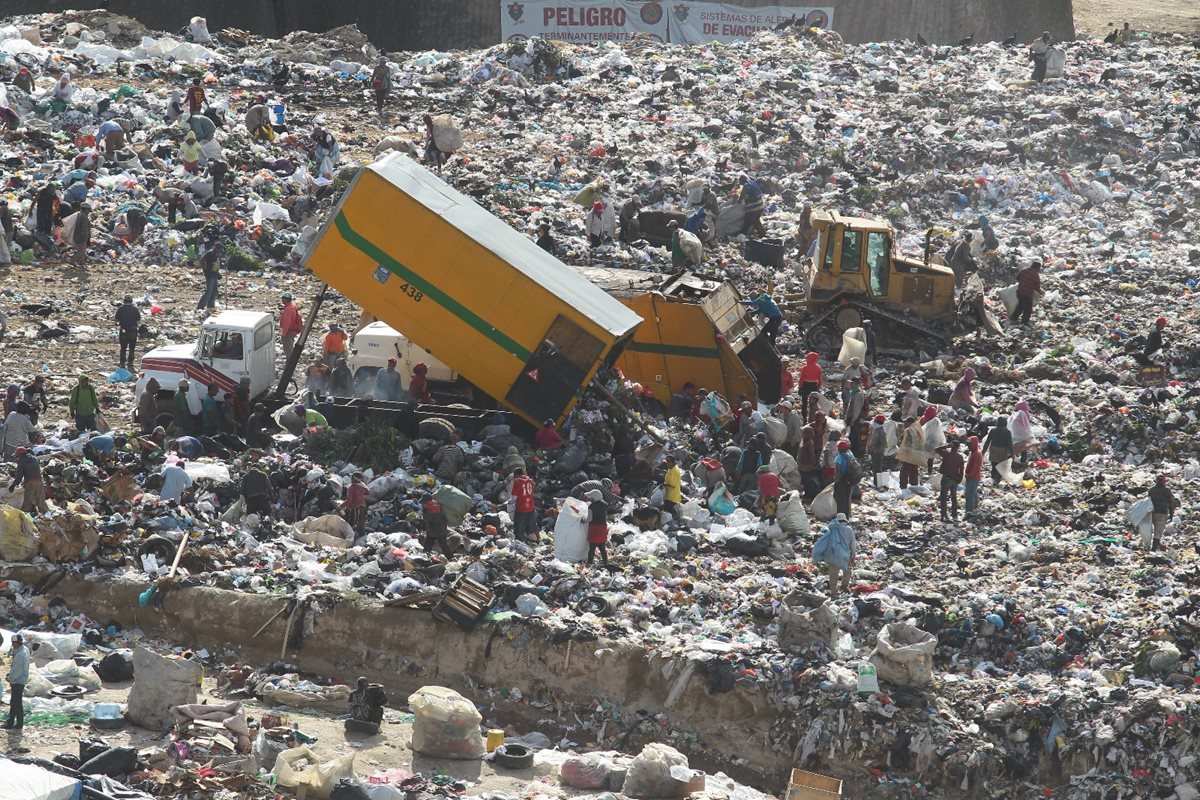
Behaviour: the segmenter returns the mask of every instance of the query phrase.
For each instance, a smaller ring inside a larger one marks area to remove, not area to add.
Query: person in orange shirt
[[[328,332],[323,339],[323,358],[326,364],[331,367],[336,363],[337,359],[344,357],[349,337],[336,323],[329,323]]]

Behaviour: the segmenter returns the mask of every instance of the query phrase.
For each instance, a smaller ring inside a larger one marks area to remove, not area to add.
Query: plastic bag
[[[414,714],[413,733],[410,747],[416,752],[434,757],[453,759],[480,759],[486,753],[480,731],[482,718],[474,704],[458,693],[448,688],[437,686],[424,686],[408,697],[408,702]]]
[[[778,622],[779,626],[778,641],[781,646],[786,647],[822,642],[830,646],[834,644],[837,634],[837,615],[829,606],[826,598],[820,595],[801,592],[795,592],[786,596],[778,611]]]
[[[768,441],[773,448],[777,448],[783,445],[787,436],[787,426],[784,421],[776,417],[765,417],[764,421],[766,430],[765,430]]]
[[[23,636],[27,645],[38,644],[38,648],[33,651],[33,659],[39,663],[43,663],[59,659],[71,659],[80,647],[82,639],[81,634],[62,634],[31,631],[24,631]]]
[[[1127,519],[1138,532],[1143,541],[1150,540],[1152,544],[1153,532],[1152,513],[1153,509],[1151,500],[1147,497],[1133,504],[1126,513]]]
[[[734,502],[726,496],[728,492],[724,483],[718,483],[714,488],[708,500],[708,508],[715,514],[722,516],[727,516],[731,514],[736,510],[736,506]]]
[[[607,788],[612,765],[610,761],[599,754],[593,753],[583,756],[574,756],[566,760],[562,765],[560,771],[560,780],[565,786],[581,789],[603,789]]]
[[[191,18],[189,25],[189,30],[193,42],[200,44],[206,44],[211,43],[212,39],[207,27],[207,23],[204,17],[195,16]]]
[[[462,148],[464,141],[463,132],[453,121],[449,115],[440,115],[433,118],[433,136],[434,144],[441,153],[452,153]]]
[[[998,291],[997,294],[998,299],[1002,302],[1010,318],[1012,317],[1016,310],[1017,304],[1017,284],[1013,284]]]
[[[649,800],[655,798],[679,798],[684,796],[687,783],[676,780],[671,773],[673,767],[688,768],[688,759],[681,753],[666,745],[658,743],[649,743],[630,763],[622,792],[627,796],[641,800]]]
[[[690,262],[697,264],[703,263],[703,244],[697,236],[688,231],[679,230],[679,239],[680,249]]]
[[[302,785],[308,787],[307,796],[327,799],[340,779],[354,777],[354,753],[322,763],[316,753],[306,747],[288,749],[279,753],[273,772],[279,786],[294,788]]]
[[[89,691],[98,691],[101,687],[101,680],[93,668],[82,669],[73,660],[67,659],[52,660],[40,668],[41,674],[49,681],[57,686],[66,686],[70,685],[79,686]]]
[[[681,521],[693,527],[701,527],[707,524],[711,518],[710,512],[697,500],[692,500],[688,501],[680,506],[679,510]]]
[[[933,663],[932,656],[937,643],[936,636],[907,624],[893,623],[886,626],[878,635],[875,650],[869,661],[876,666],[878,677],[895,684],[911,686],[924,686],[931,683]]]
[[[462,523],[471,505],[471,498],[460,490],[452,486],[443,486],[434,493],[433,497],[440,505],[449,525],[456,526]]]
[[[811,512],[815,518],[821,521],[828,521],[834,519],[837,513],[836,501],[833,494],[833,483],[823,489],[814,499],[810,507]]]
[[[0,526],[0,559],[10,562],[23,562],[29,560],[39,552],[39,535],[36,527],[29,516],[13,506],[4,505],[0,510]]]
[[[555,558],[567,562],[574,563],[581,562],[586,559],[588,547],[586,539],[588,512],[587,502],[567,497],[560,507],[554,530],[554,548]]]
[[[791,491],[782,496],[777,506],[777,521],[782,531],[789,536],[806,535],[810,533],[810,524],[804,508],[802,495],[797,491]]]
[[[328,180],[332,180],[334,176],[334,169],[333,164],[329,156],[325,156],[321,160],[318,171],[319,176]]]
[[[851,358],[857,358],[861,361],[865,358],[866,350],[866,338],[864,329],[860,327],[849,328],[843,332],[841,348],[837,360],[842,366],[849,366]]]

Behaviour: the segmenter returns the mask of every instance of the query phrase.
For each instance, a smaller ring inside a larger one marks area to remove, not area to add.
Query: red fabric
[[[364,484],[353,483],[347,488],[346,497],[342,505],[343,508],[354,508],[365,507],[368,493],[368,487]]]
[[[189,106],[189,110],[191,114],[196,114],[200,112],[202,105],[206,101],[206,96],[202,87],[193,86],[188,89],[186,99]]]
[[[419,374],[414,374],[409,385],[409,394],[419,401],[426,403],[430,402],[430,396],[427,382],[424,376]]]
[[[603,544],[608,542],[608,529],[606,523],[590,523],[588,527],[587,536],[587,540],[589,544]]]
[[[303,329],[303,324],[297,309],[293,303],[289,302],[283,306],[280,316],[280,325],[281,333],[285,335],[290,334],[299,335]]]
[[[781,375],[781,397],[787,397],[793,390],[795,383],[794,377],[790,370],[791,369],[783,369]]]
[[[563,445],[564,441],[560,434],[554,428],[543,428],[536,433],[534,439],[535,449],[550,450],[558,449]]]
[[[968,479],[981,479],[982,475],[982,464],[983,466],[982,452],[978,450],[973,450],[968,453],[965,470],[965,477]]]
[[[514,481],[513,488],[513,495],[515,499],[515,510],[518,512],[531,512],[535,510],[535,484],[531,477],[527,475],[521,475]]]
[[[758,474],[758,483],[760,498],[780,497],[781,493],[781,480],[778,474],[770,472]]]

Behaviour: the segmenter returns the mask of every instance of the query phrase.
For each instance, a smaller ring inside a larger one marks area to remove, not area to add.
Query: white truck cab
[[[376,321],[365,326],[355,334],[352,340],[352,352],[347,362],[357,382],[369,381],[375,373],[385,369],[389,358],[397,358],[397,371],[404,375],[403,382],[406,389],[416,364],[423,363],[428,367],[427,380],[450,383],[458,379],[457,373],[409,340],[402,334],[384,322]]]
[[[157,379],[163,392],[174,393],[181,379],[189,379],[189,404],[195,413],[210,384],[217,385],[219,398],[235,391],[243,377],[250,376],[250,398],[255,398],[273,389],[276,379],[276,325],[272,313],[223,309],[204,320],[198,340],[190,344],[166,345],[143,354],[136,392],[139,397],[150,377]]]

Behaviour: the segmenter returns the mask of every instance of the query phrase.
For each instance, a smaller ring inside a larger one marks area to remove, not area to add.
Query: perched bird
[[[1018,36],[1014,33],[1002,41],[1002,46],[1006,47],[1010,47],[1014,45]]]
[[[276,88],[281,89],[287,84],[290,78],[290,68],[288,64],[284,63],[279,71],[275,73],[272,78],[272,82]]]
[[[794,13],[790,18],[779,22],[773,29],[776,32],[780,32],[794,25],[797,21],[797,17]]]
[[[960,40],[956,44],[960,47],[967,47],[974,43],[975,34],[973,33],[970,35]]]
[[[1114,28],[1104,39],[1104,43],[1109,44],[1115,44],[1118,38],[1118,30]]]
[[[31,304],[22,304],[20,307],[21,310],[36,316],[46,318],[55,311],[53,305],[41,303],[33,303]]]
[[[64,336],[69,335],[70,331],[66,323],[59,321],[55,327],[51,327],[42,322],[38,322],[38,328],[37,339],[52,339]]]
[[[1116,79],[1118,75],[1118,70],[1114,67],[1110,67],[1105,69],[1099,79],[1102,84]]]
[[[929,42],[920,34],[917,34],[917,41],[919,45],[924,46],[928,46]]]

